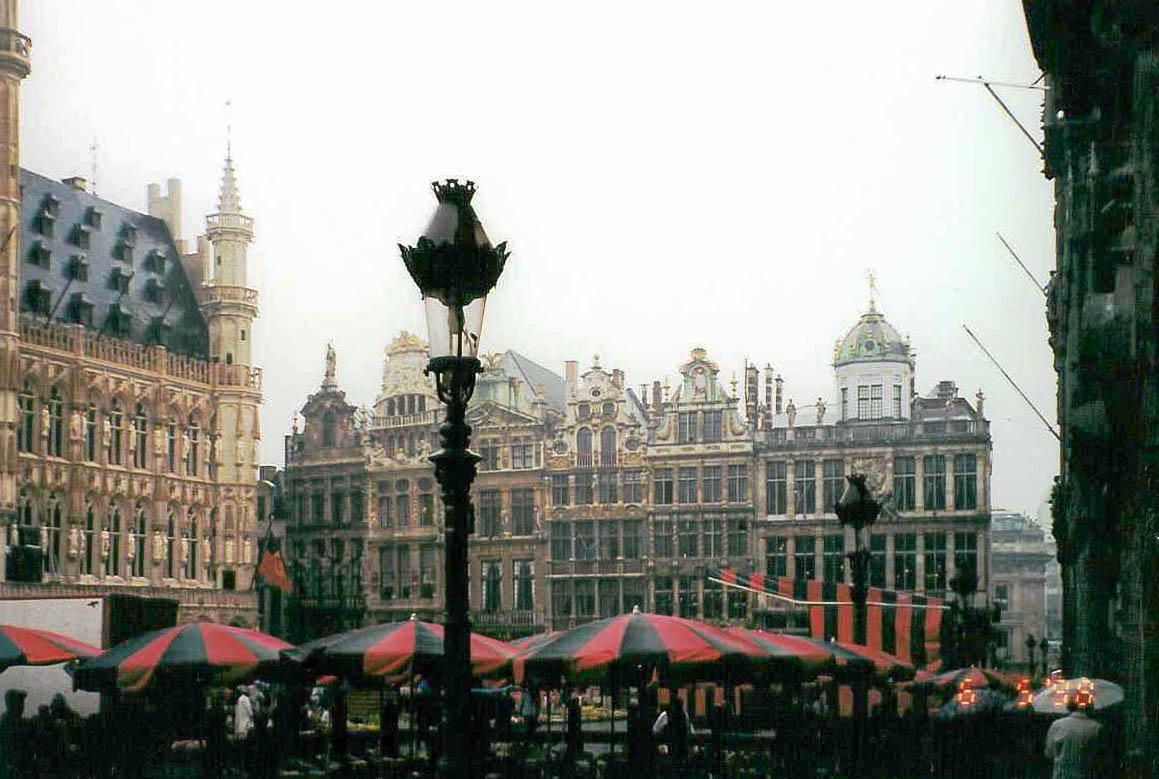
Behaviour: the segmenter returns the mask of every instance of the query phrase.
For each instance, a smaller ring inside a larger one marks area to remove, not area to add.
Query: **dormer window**
[[[102,225],[103,213],[100,209],[92,205],[88,210],[86,216],[88,226],[95,230],[100,230]]]
[[[82,249],[88,250],[91,244],[90,233],[91,228],[83,224],[78,224],[74,226],[71,238],[73,244]]]
[[[42,210],[37,219],[37,225],[38,231],[44,238],[53,239],[55,235],[55,230],[56,218],[55,214],[46,210]]]
[[[122,307],[119,303],[115,303],[110,306],[105,325],[105,329],[111,334],[118,337],[127,337],[129,333],[131,322],[131,316]]]
[[[87,327],[92,327],[93,318],[93,304],[91,299],[83,293],[74,293],[71,297],[69,307],[70,320],[75,323],[83,325]]]
[[[89,277],[89,263],[86,256],[82,254],[78,254],[73,256],[70,261],[68,271],[68,278],[76,281],[87,282]]]
[[[33,279],[26,285],[23,303],[24,310],[40,315],[48,316],[51,310],[51,290],[43,285],[40,281]]]
[[[127,272],[118,267],[114,267],[109,274],[109,288],[118,292],[123,295],[128,292],[130,281],[133,275],[132,272]]]
[[[165,272],[165,262],[166,258],[164,253],[160,250],[154,249],[145,257],[144,266],[146,270],[160,274]]]
[[[130,224],[125,224],[121,232],[121,240],[123,244],[132,247],[136,245],[137,235],[137,231],[135,227]]]
[[[148,338],[151,343],[155,343],[167,345],[169,341],[170,326],[165,320],[163,316],[157,316],[152,318],[150,322]]]
[[[55,218],[58,214],[60,201],[51,194],[45,197],[41,206],[42,213],[46,213]]]
[[[144,289],[144,295],[147,300],[154,303],[162,303],[164,299],[165,288],[162,282],[154,278],[150,278],[146,283]]]
[[[37,241],[31,248],[28,255],[28,262],[46,270],[50,269],[51,251],[43,246],[41,242]]]
[[[133,246],[123,239],[115,246],[113,254],[114,258],[120,261],[131,264],[133,261]]]

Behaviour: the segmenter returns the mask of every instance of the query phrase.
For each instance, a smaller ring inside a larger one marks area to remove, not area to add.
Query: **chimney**
[[[936,391],[936,397],[941,400],[950,400],[956,397],[958,389],[955,383],[949,380],[943,380],[938,383]]]
[[[653,412],[658,418],[662,412],[662,403],[661,386],[660,382],[657,380],[653,382],[652,390],[653,394]]]
[[[78,176],[74,176],[62,179],[62,183],[66,184],[76,190],[83,192],[87,192],[87,182],[85,178]]]
[[[976,405],[976,411],[979,418],[984,417],[984,402],[985,396],[980,388],[975,395]]]
[[[578,362],[574,360],[567,360],[565,363],[565,385],[569,395],[573,394],[578,382]]]
[[[779,415],[782,411],[783,385],[783,378],[778,374],[775,379],[775,413]]]
[[[149,215],[163,220],[169,228],[172,237],[179,246],[181,241],[181,180],[176,178],[169,178],[166,183],[166,195],[161,195],[159,184],[149,184],[147,188],[147,209]]]
[[[773,385],[773,370],[771,364],[766,363],[764,371],[764,404],[766,408],[771,410],[774,404]]]
[[[612,384],[617,388],[623,388],[624,373],[621,369],[615,368],[612,372]]]
[[[744,380],[745,378],[745,405],[746,417],[751,423],[755,423],[758,411],[759,397],[759,379],[758,370],[755,365],[749,365],[746,360]]]

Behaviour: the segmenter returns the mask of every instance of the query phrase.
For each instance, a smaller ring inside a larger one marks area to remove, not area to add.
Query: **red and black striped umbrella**
[[[14,625],[0,625],[0,671],[13,666],[37,666],[54,664],[76,659],[92,657],[100,654],[100,648],[54,632]]]
[[[124,642],[98,656],[82,662],[74,671],[74,682],[79,689],[102,691],[118,688],[123,691],[136,692],[153,682],[176,680],[197,680],[207,684],[236,684],[260,674],[276,671],[283,661],[281,652],[295,648],[282,640],[259,631],[212,623],[193,623],[149,632]]]
[[[413,617],[409,620],[371,626],[323,638],[302,647],[308,665],[320,673],[333,674],[350,678],[370,677],[397,681],[415,673],[437,673],[444,654],[444,625],[420,621]],[[476,677],[505,672],[516,651],[505,642],[472,632],[470,642],[471,669]]]
[[[973,690],[988,689],[1017,693],[1018,685],[1017,680],[992,669],[970,667],[951,670],[915,680],[912,686],[944,693],[957,691],[965,680]]]
[[[514,660],[516,682],[522,683],[528,677],[554,679],[562,676],[571,681],[609,672],[627,670],[634,667],[655,668],[669,675],[692,676],[698,674],[708,677],[738,671],[762,664],[766,654],[762,648],[744,638],[708,624],[693,620],[640,612],[637,607],[632,613],[591,622],[561,633],[555,638],[521,653]]]
[[[833,653],[838,671],[838,676],[859,671],[872,664],[874,674],[878,679],[901,680],[914,678],[915,670],[913,666],[890,654],[861,645],[835,641],[826,641],[809,637],[796,637],[800,640]]]
[[[833,650],[825,646],[818,646],[816,642],[797,635],[769,632],[738,627],[730,627],[728,632],[737,634],[765,650],[773,666],[800,672],[806,676],[815,675],[836,665],[836,658]]]
[[[509,646],[519,652],[523,652],[542,645],[558,636],[561,631],[547,631],[547,632],[524,637],[507,642]]]

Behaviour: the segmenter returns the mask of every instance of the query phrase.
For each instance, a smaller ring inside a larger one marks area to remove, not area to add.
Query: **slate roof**
[[[536,363],[530,359],[512,350],[507,350],[504,354],[504,366],[509,375],[522,377],[531,390],[538,384],[543,384],[546,401],[550,407],[562,411],[565,406],[565,383],[563,377]]]
[[[19,267],[21,311],[25,316],[51,317],[54,322],[80,322],[103,337],[120,338],[144,345],[162,343],[173,352],[202,359],[208,356],[208,331],[181,262],[179,253],[165,221],[124,208],[71,186],[21,169],[23,255]]]

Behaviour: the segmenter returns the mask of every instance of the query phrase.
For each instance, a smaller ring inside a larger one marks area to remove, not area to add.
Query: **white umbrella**
[[[1034,696],[1032,705],[1036,713],[1062,716],[1068,713],[1067,702],[1070,697],[1077,697],[1080,701],[1089,700],[1089,708],[1094,711],[1100,711],[1122,702],[1124,698],[1122,686],[1106,680],[1082,677],[1068,680],[1060,679],[1051,682]]]

